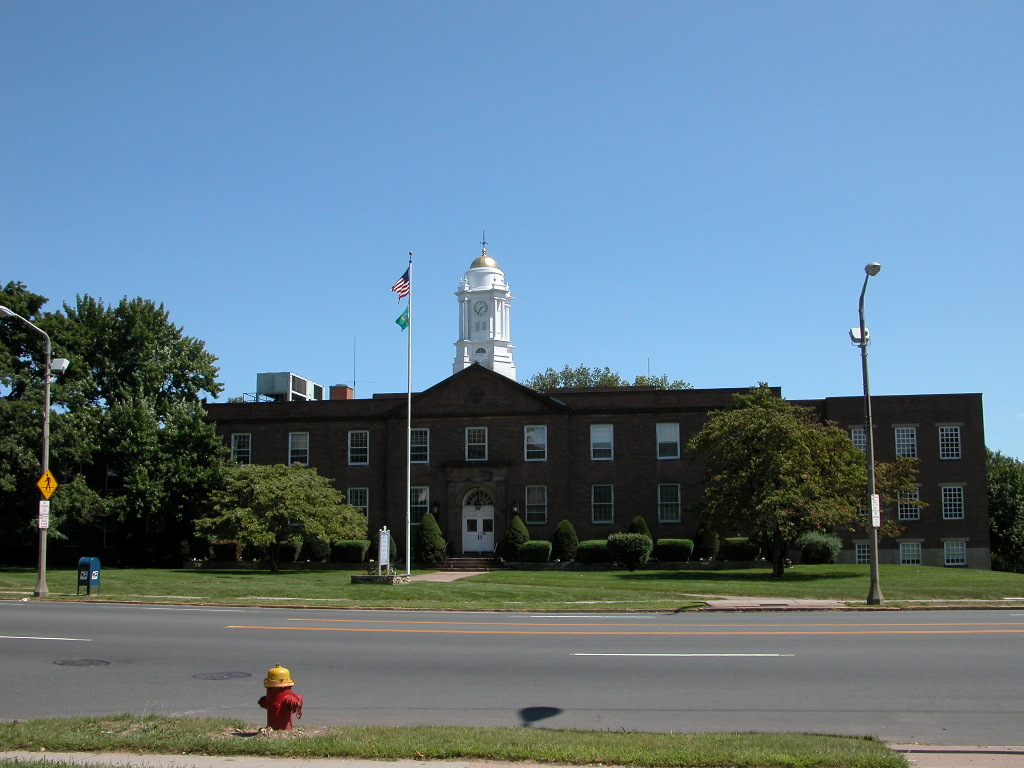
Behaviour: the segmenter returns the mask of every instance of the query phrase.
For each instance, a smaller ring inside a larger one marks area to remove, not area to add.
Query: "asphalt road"
[[[383,724],[450,724],[670,731],[793,731],[874,735],[890,742],[946,744],[1015,744],[1024,730],[1024,611],[724,613],[565,615],[220,608],[0,601],[0,644],[5,694],[0,700],[0,719],[130,712],[203,716],[231,716],[262,724],[264,716],[256,704],[266,671],[278,662],[289,668],[306,703],[302,725]]]

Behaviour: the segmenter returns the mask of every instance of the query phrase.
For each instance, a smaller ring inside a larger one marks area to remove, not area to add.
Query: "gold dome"
[[[471,269],[476,268],[498,268],[497,262],[487,254],[486,248],[484,248],[481,255],[471,263]]]

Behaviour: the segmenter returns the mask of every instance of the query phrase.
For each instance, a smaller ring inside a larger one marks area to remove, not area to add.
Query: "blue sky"
[[[867,261],[883,263],[867,289],[874,394],[982,392],[988,446],[1024,458],[1021,286],[1024,282],[1024,4],[1012,2],[448,2],[146,2],[1,0],[0,31],[0,281],[18,280],[51,299],[50,310],[82,293],[116,303],[122,296],[151,298],[219,358],[225,398],[253,391],[259,371],[292,371],[325,385],[356,382],[357,396],[406,390],[406,337],[393,322],[403,307],[389,289],[414,251],[414,389],[425,389],[452,373],[459,279],[480,250],[482,232],[513,290],[512,337],[521,380],[550,366],[607,366],[629,377],[649,371],[705,387],[743,387],[767,380],[792,399],[861,394],[859,351],[848,342]]]

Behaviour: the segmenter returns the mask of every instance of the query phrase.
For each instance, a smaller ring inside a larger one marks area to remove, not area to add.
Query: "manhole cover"
[[[53,662],[54,664],[66,666],[76,666],[80,667],[95,666],[103,666],[111,664],[108,661],[96,659],[73,659],[69,660],[58,660]]]
[[[241,672],[227,671],[225,672],[207,672],[195,674],[191,676],[196,679],[209,680],[223,680],[247,678],[253,675],[247,672]]]

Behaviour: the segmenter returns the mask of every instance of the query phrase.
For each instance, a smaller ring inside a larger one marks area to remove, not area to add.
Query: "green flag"
[[[409,310],[408,305],[401,315],[395,321],[400,327],[403,330],[407,329],[410,323]]]

